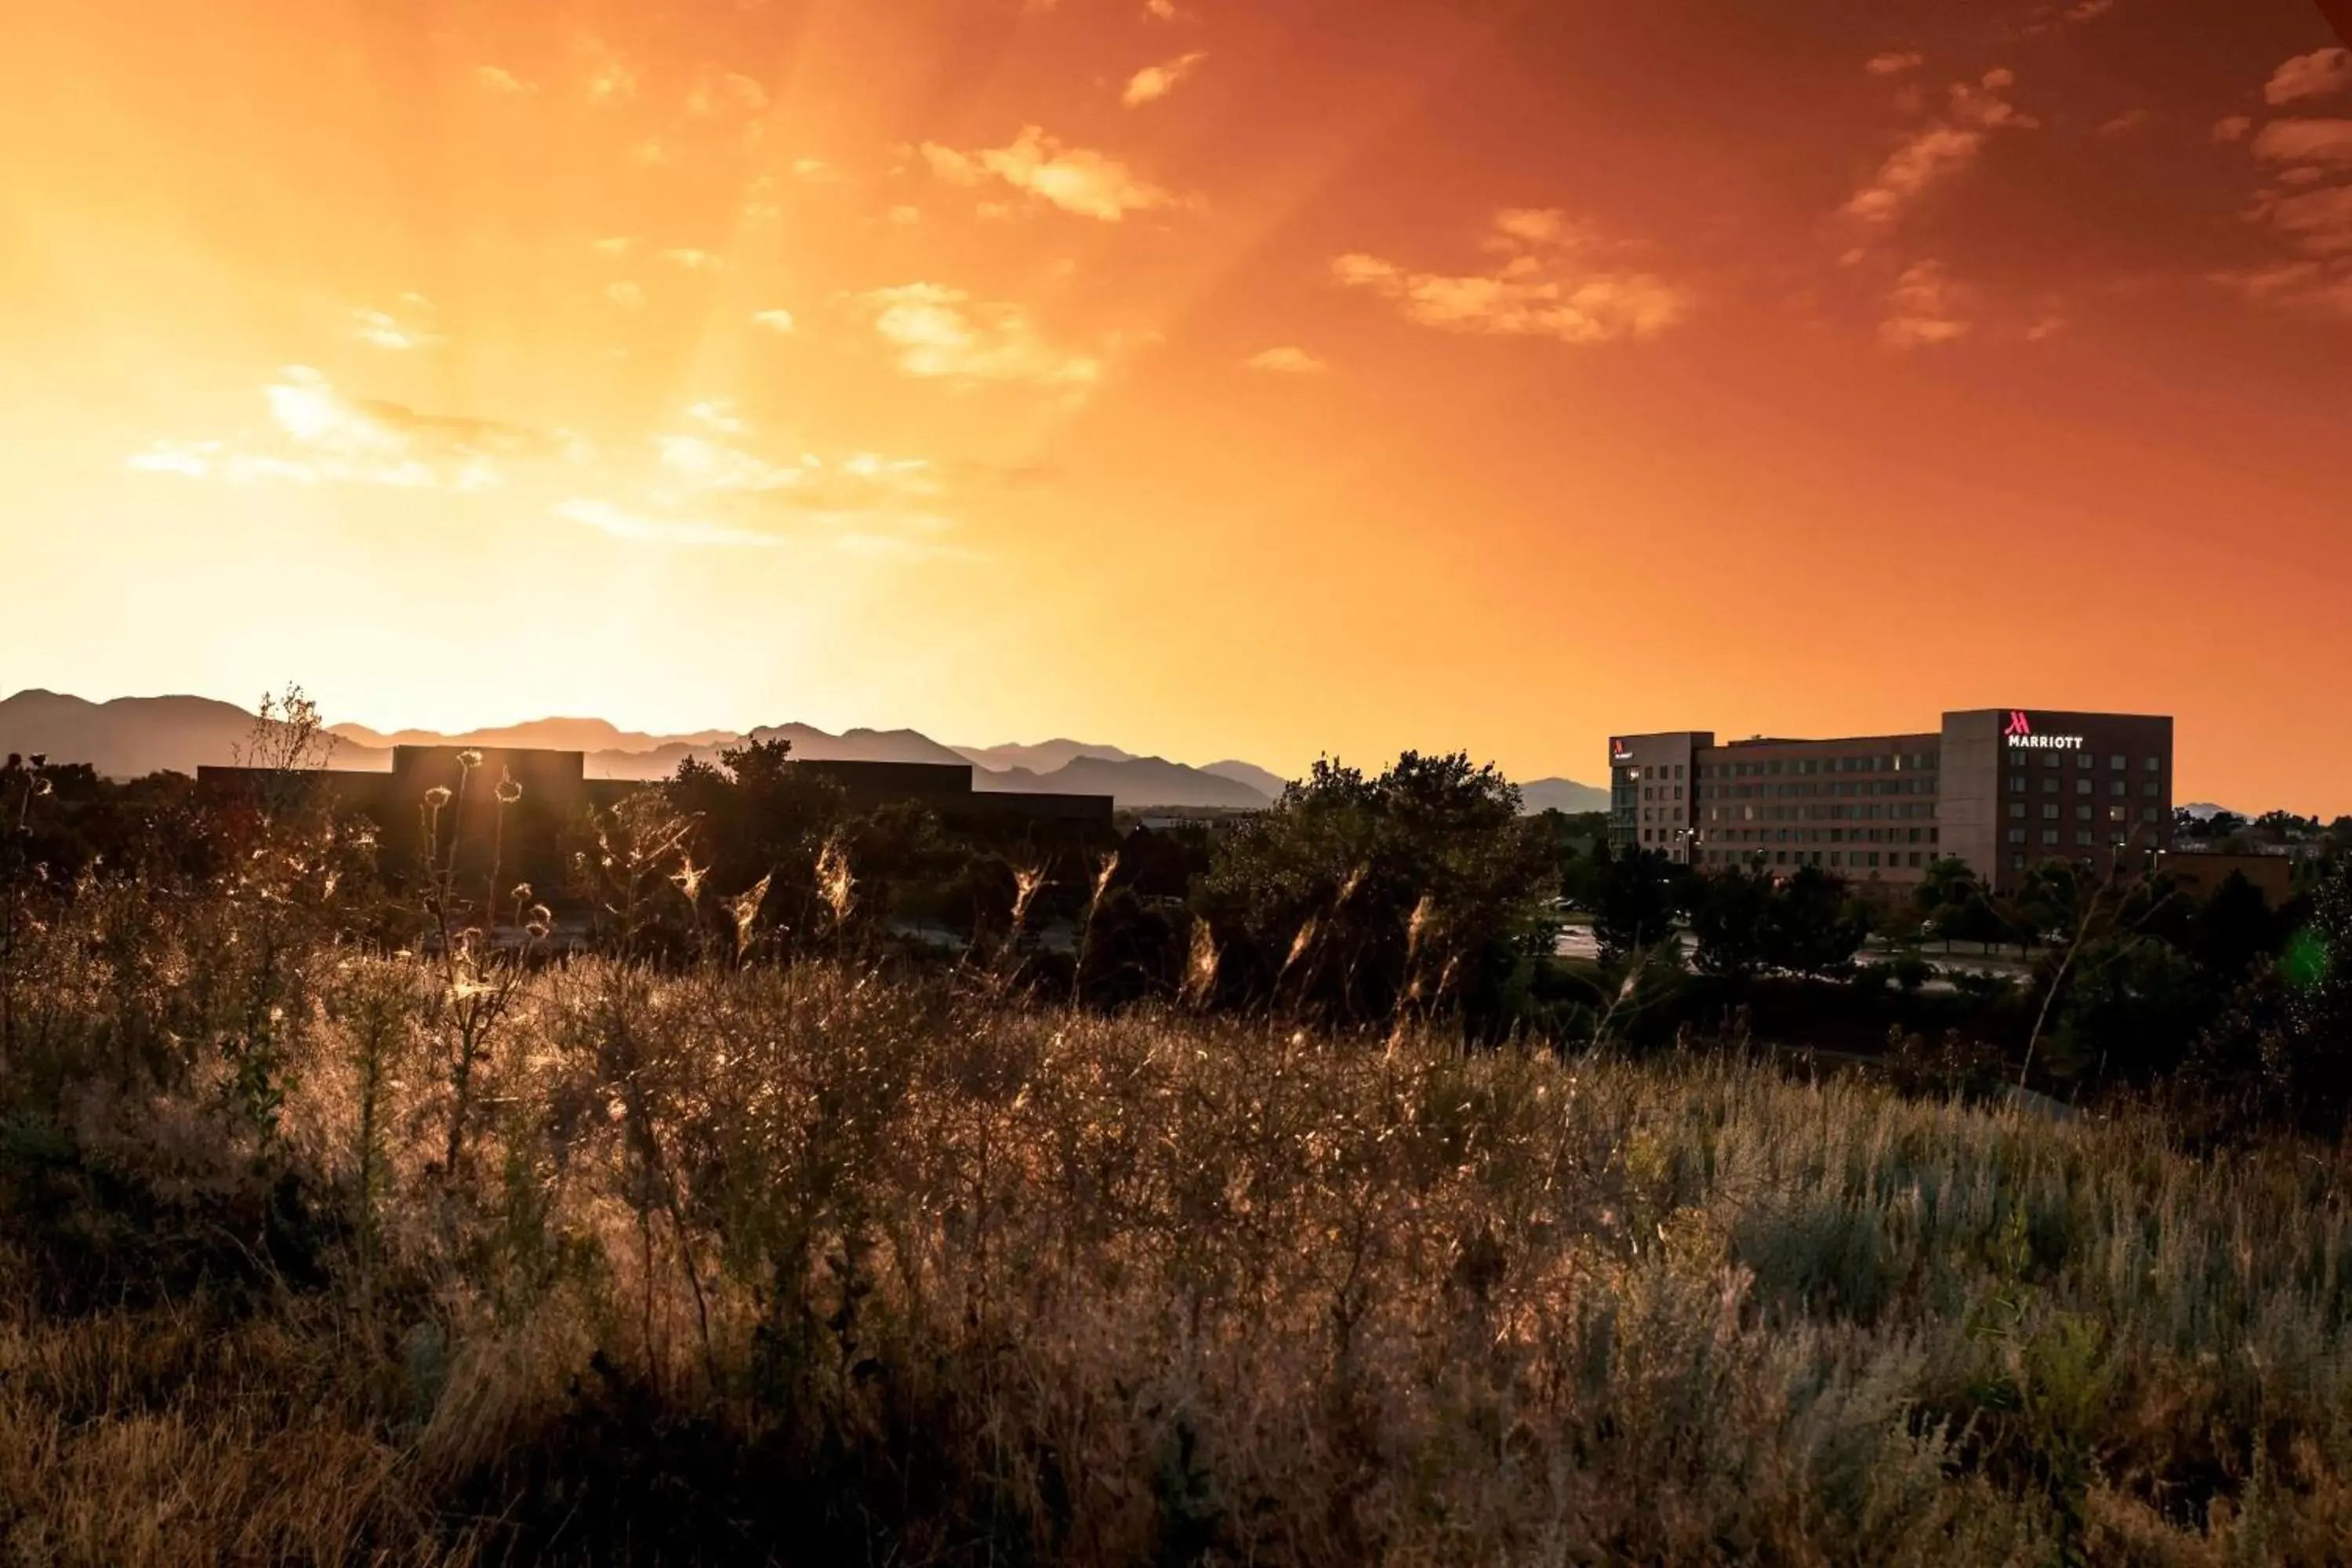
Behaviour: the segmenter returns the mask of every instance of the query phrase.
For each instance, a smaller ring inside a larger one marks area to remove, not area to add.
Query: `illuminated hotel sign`
[[[1633,754],[1629,744],[1623,738],[1612,738],[1611,742],[1611,751],[1612,762],[1623,762],[1630,761]]]
[[[2007,746],[2013,749],[2032,749],[2060,751],[2078,751],[2084,749],[2085,742],[2083,736],[2042,733],[2035,731],[2027,713],[2021,710],[2011,710],[2004,734]]]

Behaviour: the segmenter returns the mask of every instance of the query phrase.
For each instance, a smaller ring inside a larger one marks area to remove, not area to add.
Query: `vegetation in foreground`
[[[192,865],[165,834],[136,862],[56,887],[13,840],[0,918],[0,1540],[27,1563],[2334,1563],[2352,1559],[2352,1152],[2282,1133],[2191,1155],[2153,1114],[2060,1122],[1847,1077],[1810,1082],[1724,1047],[1628,1055],[1648,975],[1637,952],[1577,1047],[1472,1046],[1441,999],[1463,919],[1423,892],[1391,932],[1364,911],[1410,892],[1356,881],[1263,976],[1324,1026],[1230,1005],[1213,936],[1195,941],[1178,995],[1106,1013],[1022,962],[1023,885],[995,959],[913,974],[855,952],[855,863],[835,844],[803,868],[798,959],[761,933],[769,877],[721,900],[661,803],[601,827],[599,907],[617,923],[607,953],[550,961],[544,912],[521,888],[469,893],[430,868],[405,926],[363,897],[366,845],[288,795]],[[2344,963],[2329,944],[2290,1017],[2251,1039],[2340,1046]],[[1312,900],[1318,863],[1265,857],[1265,875],[1212,889],[1245,913]],[[1518,869],[1437,857],[1430,886],[1516,886]],[[1383,1019],[1361,978],[1386,953]],[[499,946],[496,898],[522,942]]]
[[[1806,1083],[1725,1058],[1647,1064],[1459,1048],[1432,1034],[1339,1038],[1151,1013],[1109,1020],[952,996],[829,967],[671,975],[593,961],[519,985],[460,1088],[458,1015],[429,964],[352,958],[323,970],[259,1100],[244,1065],[189,1037],[187,953],[145,950],[137,984],[91,952],[43,1053],[11,1063],[0,1342],[0,1528],[19,1562],[2340,1562],[2352,1552],[2349,1161],[2293,1145],[2194,1162],[2146,1122],[2060,1124],[1901,1097],[1859,1082]],[[174,1010],[150,1041],[127,1005]]]

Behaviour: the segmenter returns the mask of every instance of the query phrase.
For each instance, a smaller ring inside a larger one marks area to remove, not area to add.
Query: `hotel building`
[[[2119,853],[2137,857],[2170,850],[2173,807],[2173,725],[2170,718],[2000,708],[1945,712],[1938,731],[1828,740],[1759,738],[1719,744],[1709,731],[1616,736],[1610,741],[1612,848],[1655,852],[1676,863],[1713,869],[1743,867],[1780,873],[1812,865],[1858,883],[1916,884],[1938,858],[1958,858],[1993,888],[2011,886],[2031,868],[2053,858],[2089,863],[2104,871]]]

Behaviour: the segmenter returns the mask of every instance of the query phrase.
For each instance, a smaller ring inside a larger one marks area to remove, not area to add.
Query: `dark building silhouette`
[[[494,871],[502,889],[525,881],[550,902],[567,879],[562,847],[565,829],[593,810],[609,809],[634,793],[656,786],[637,781],[589,779],[583,752],[520,748],[402,745],[394,748],[390,771],[328,770],[293,776],[260,768],[200,767],[199,788],[217,797],[286,788],[328,790],[339,813],[366,816],[379,829],[379,863],[396,874],[423,865],[428,847],[454,859],[457,880],[475,887]],[[971,765],[844,761],[799,761],[789,764],[834,784],[855,814],[904,802],[929,810],[950,830],[986,838],[1018,838],[1052,844],[1113,834],[1111,796],[976,792]],[[461,761],[469,752],[479,758],[470,768]]]

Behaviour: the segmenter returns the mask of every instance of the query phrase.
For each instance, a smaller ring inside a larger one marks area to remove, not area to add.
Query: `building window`
[[[2094,781],[2086,776],[2077,779],[2077,793],[2081,795],[2088,795],[2094,793]]]
[[[1923,861],[1923,855],[1916,851],[1908,853],[1907,865],[1909,868],[1918,868],[1922,867]]]
[[[2158,811],[2152,807],[2143,809],[2141,816],[2141,820],[2146,823],[2156,823],[2158,818]]]
[[[2154,797],[2160,794],[2160,785],[2158,781],[2151,779],[2144,782],[2142,792],[2145,796]]]
[[[2043,830],[2042,837],[2042,841],[2044,845],[2056,846],[2060,841],[2059,830],[2053,828]]]
[[[1843,866],[1843,851],[1832,850],[1829,854],[1829,865],[1834,868]]]
[[[2116,805],[2109,808],[2108,816],[2110,821],[2117,823],[2125,822],[2127,816],[2127,808],[2121,805]]]
[[[2008,842],[2021,845],[2027,842],[2028,836],[2027,829],[2021,828],[2011,828],[2008,833]]]
[[[2095,846],[2095,836],[2088,830],[2078,831],[2077,837],[2078,847],[2089,847]]]
[[[2060,807],[2054,803],[2043,805],[2042,815],[2045,821],[2055,821],[2060,816]]]
[[[2087,805],[2077,806],[2075,815],[2078,821],[2087,822],[2093,819],[2093,808]]]
[[[2153,756],[2144,757],[2143,765],[2144,771],[2150,773],[2159,772],[2161,768],[2161,762],[2159,758]]]
[[[2012,869],[2021,871],[2025,868],[2027,861],[2026,856],[2022,854],[2012,854],[2011,862]]]
[[[2112,780],[2110,784],[2110,795],[2116,796],[2125,795],[2127,792],[2127,781],[2120,777]]]
[[[1872,851],[1868,853],[1867,864],[1870,868],[1879,868],[1881,862],[1881,854],[1877,851]]]
[[[2045,794],[2055,794],[2059,792],[2061,784],[2060,780],[2053,776],[2043,778],[2043,790]]]
[[[1678,803],[1684,799],[1684,791],[1682,786],[1676,785],[1674,790],[1674,800]]]
[[[2117,754],[2109,756],[2109,766],[2115,770],[2120,771],[2127,768],[2127,760],[2124,755]]]
[[[2053,770],[2062,767],[2063,759],[2063,754],[2056,752],[2044,752],[2042,759],[2045,768]]]

